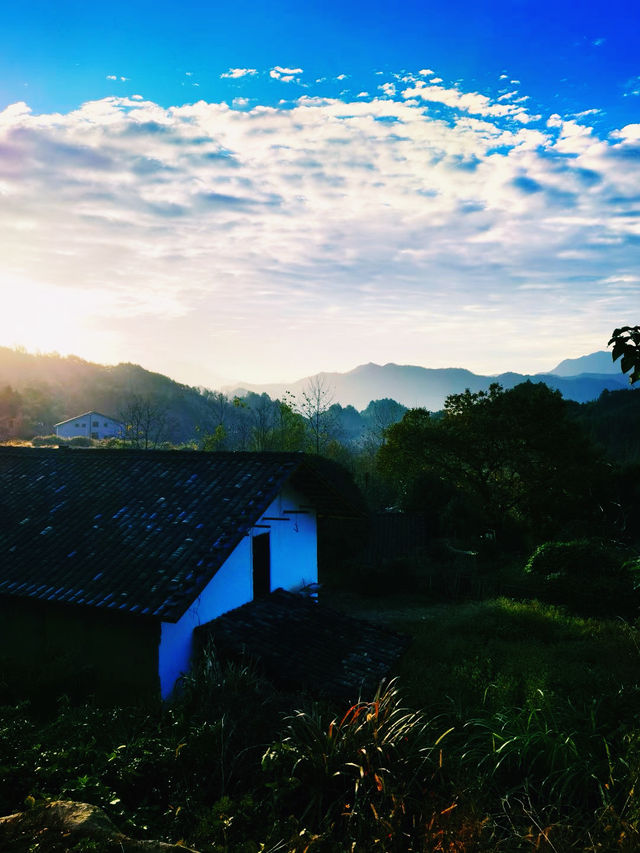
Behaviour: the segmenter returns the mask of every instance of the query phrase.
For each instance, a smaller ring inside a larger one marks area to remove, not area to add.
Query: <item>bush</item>
[[[57,435],[48,435],[46,436],[36,436],[32,438],[31,442],[34,447],[51,446],[57,446],[64,443],[64,439],[60,439]]]
[[[630,551],[614,543],[594,539],[580,539],[567,542],[548,542],[538,547],[525,565],[525,574],[537,578],[536,593],[547,602],[567,606],[585,615],[614,615],[631,618],[637,615],[640,604],[640,594],[635,581],[637,560],[630,559]]]
[[[88,437],[82,436],[76,436],[68,440],[68,445],[72,447],[80,447],[85,448],[94,446],[94,440]]]
[[[614,544],[595,539],[578,539],[567,542],[545,542],[535,550],[525,566],[525,572],[545,576],[560,574],[582,579],[623,574],[621,570],[624,562],[629,555],[627,551]]]

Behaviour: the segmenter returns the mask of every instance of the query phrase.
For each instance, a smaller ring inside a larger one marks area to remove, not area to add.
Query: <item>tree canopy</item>
[[[568,414],[562,396],[542,383],[526,382],[506,391],[494,383],[487,392],[465,392],[447,397],[443,418],[436,420],[424,409],[409,410],[401,421],[385,430],[386,441],[379,454],[381,469],[401,483],[400,502],[428,500],[417,484],[426,479],[429,489],[442,490],[444,485],[474,505],[479,522],[493,528],[500,528],[507,517],[546,535],[561,521],[574,514],[577,503],[585,510],[590,498],[598,466],[596,453]],[[420,509],[419,504],[406,508]]]

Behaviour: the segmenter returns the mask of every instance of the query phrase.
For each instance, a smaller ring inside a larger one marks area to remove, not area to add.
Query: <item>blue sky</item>
[[[100,362],[135,361],[193,384],[290,379],[322,370],[347,370],[365,361],[465,366],[478,372],[546,370],[562,359],[604,348],[613,326],[637,323],[640,306],[640,13],[635,3],[425,2],[187,3],[30,2],[4,9],[0,73],[0,274],[6,308],[0,321],[0,343],[76,354]]]

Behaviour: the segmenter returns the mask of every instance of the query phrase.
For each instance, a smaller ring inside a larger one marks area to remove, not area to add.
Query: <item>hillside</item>
[[[122,363],[112,367],[86,361],[75,356],[62,357],[56,354],[33,354],[0,346],[0,389],[4,389],[0,398],[0,419],[17,418],[22,422],[16,431],[26,436],[51,433],[55,423],[86,411],[95,410],[118,419],[136,397],[152,399],[162,408],[166,424],[166,439],[178,443],[192,438],[197,425],[202,423],[208,410],[207,402],[198,390],[178,383],[163,375],[148,371],[138,365]],[[7,393],[8,386],[20,396],[21,409],[11,412],[12,402]]]

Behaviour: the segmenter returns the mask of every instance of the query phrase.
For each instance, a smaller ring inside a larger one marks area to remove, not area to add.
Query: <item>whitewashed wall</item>
[[[253,599],[251,537],[267,532],[267,527],[253,527],[250,536],[244,537],[218,572],[177,623],[162,622],[159,652],[159,672],[162,698],[168,698],[178,677],[188,669],[193,648],[193,629]],[[271,589],[282,588],[294,591],[307,584],[317,582],[317,537],[316,514],[302,495],[287,486],[263,514],[258,524],[269,525],[271,554]],[[273,521],[265,520],[272,517],[283,518],[285,510],[306,510],[289,514],[289,520]]]

